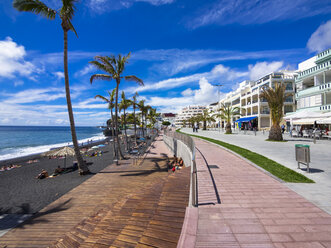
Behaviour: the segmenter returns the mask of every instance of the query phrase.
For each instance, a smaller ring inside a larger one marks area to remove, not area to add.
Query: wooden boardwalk
[[[20,247],[24,248],[59,247],[176,247],[181,230],[189,195],[189,185],[190,169],[188,168],[172,173],[167,171],[167,151],[160,137],[153,145],[141,166],[137,166],[130,160],[122,161],[120,166],[111,165],[51,204],[27,221],[10,231],[0,238],[0,247]]]

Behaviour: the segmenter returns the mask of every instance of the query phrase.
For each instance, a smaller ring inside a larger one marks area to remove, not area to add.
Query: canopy
[[[302,119],[293,120],[292,124],[295,125],[313,125],[315,121],[318,123],[320,122],[318,121],[323,119],[321,118],[300,118]]]
[[[312,111],[304,110],[302,111],[298,111],[292,114],[289,113],[285,116],[283,117],[285,120],[305,118],[326,118],[331,116],[331,112],[327,112],[325,113],[317,111]]]
[[[320,124],[331,124],[331,117],[329,117],[327,118],[318,120],[317,123]]]
[[[249,117],[244,117],[237,120],[234,122],[248,122],[258,117],[256,116],[253,116]]]

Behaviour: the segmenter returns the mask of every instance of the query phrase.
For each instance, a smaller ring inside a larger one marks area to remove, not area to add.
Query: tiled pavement
[[[247,248],[266,248],[270,247],[285,248],[321,248],[331,247],[331,216],[308,201],[281,183],[234,155],[213,144],[195,138],[195,144],[205,157],[209,165],[216,165],[220,168],[211,168],[222,204],[210,205],[200,205],[196,213],[198,220],[195,241],[192,237],[192,229],[190,233],[190,239],[186,244],[195,244],[195,247],[221,247],[232,248],[236,247]],[[198,158],[198,182],[200,203],[215,201],[214,194],[207,193],[206,189],[212,190],[212,183],[201,164],[202,160]]]

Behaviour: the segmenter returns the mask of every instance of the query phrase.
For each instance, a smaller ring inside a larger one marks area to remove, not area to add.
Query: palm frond
[[[112,65],[113,61],[112,58],[107,56],[95,56],[95,60],[100,61],[102,65],[103,63],[104,68],[108,68],[107,69],[106,71],[111,74],[115,74],[116,71],[113,64]]]
[[[108,103],[110,102],[109,99],[106,98],[106,97],[99,95],[97,95],[93,98],[97,99],[98,98]]]
[[[70,20],[68,20],[68,24],[70,28],[70,30],[72,30],[78,38],[78,35],[75,29]]]
[[[72,19],[74,15],[74,12],[76,8],[75,7],[75,3],[79,2],[76,0],[62,0],[63,5],[60,11],[61,16],[63,16],[67,17],[67,21],[73,20]]]
[[[128,81],[132,81],[136,82],[141,86],[142,86],[144,85],[143,81],[139,78],[133,75],[131,75],[123,77],[126,78],[124,79]]]
[[[109,71],[109,69],[103,64],[98,61],[94,60],[96,61],[89,61],[89,63],[93,65],[98,69],[102,71],[106,72],[110,74],[113,74],[113,72]],[[95,59],[98,59],[98,56],[96,56]]]
[[[90,83],[92,84],[94,80],[106,80],[111,81],[112,79],[112,77],[108,75],[104,74],[96,74],[92,75],[90,79]]]
[[[14,0],[13,3],[13,7],[15,8],[19,11],[31,12],[37,14],[39,14],[49,19],[55,19],[56,15],[57,12],[54,10],[50,8],[45,4],[38,0]]]

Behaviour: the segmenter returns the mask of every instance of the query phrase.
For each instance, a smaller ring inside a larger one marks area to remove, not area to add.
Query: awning
[[[331,124],[331,117],[323,119],[317,121],[318,124]]]
[[[248,122],[258,117],[256,116],[253,116],[249,117],[244,117],[237,120],[234,122]]]
[[[295,125],[313,125],[315,121],[316,121],[318,124],[321,119],[322,121],[322,118],[300,118],[302,119],[293,120],[292,124]]]

